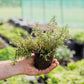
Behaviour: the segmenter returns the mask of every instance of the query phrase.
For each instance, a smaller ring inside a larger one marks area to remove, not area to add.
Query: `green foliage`
[[[15,49],[11,47],[6,47],[8,48],[0,49],[0,61],[7,60],[8,60],[15,55]]]
[[[28,33],[24,30],[20,28],[15,27],[7,23],[4,23],[4,24],[0,26],[0,34],[1,34],[11,40],[13,40],[17,38],[18,34],[19,32],[21,36],[26,36],[27,34]]]
[[[25,75],[17,75],[19,76],[14,76],[10,78],[6,79],[6,81],[2,80],[1,82],[0,80],[0,84],[29,84],[29,82],[30,80],[25,79]],[[37,84],[36,81],[35,82],[34,80],[35,84]]]
[[[66,25],[66,26],[61,28],[61,27],[58,26],[56,21],[55,18],[55,17],[51,19],[50,23],[48,23],[47,27],[48,29],[45,33],[39,30],[41,29],[39,27],[37,23],[36,25],[36,30],[33,31],[31,35],[28,35],[28,38],[24,40],[23,38],[18,38],[18,41],[17,42],[15,41],[19,47],[17,49],[16,54],[16,58],[22,57],[25,56],[29,57],[31,54],[32,53],[40,53],[40,57],[41,55],[46,61],[48,56],[53,56],[56,52],[56,48],[61,45],[63,45],[66,40],[67,40],[69,32],[68,29],[68,25]],[[34,33],[36,37],[34,39],[32,36],[33,32]]]
[[[74,53],[76,52],[72,51],[66,47],[64,46],[59,46],[56,51],[57,53],[56,52],[55,57],[58,61],[62,60],[65,61],[69,61],[69,58],[72,58]]]
[[[79,61],[76,63],[70,62],[72,63],[68,64],[68,67],[64,68],[62,66],[58,66],[58,67],[48,74],[48,75],[50,78],[48,80],[48,84],[84,84],[84,59],[80,61]]]
[[[75,64],[77,63],[72,62],[68,64],[68,68],[71,70],[77,69],[79,67]]]
[[[84,43],[84,29],[69,29],[70,33],[70,35],[71,35],[73,39],[77,40],[81,43]]]
[[[84,67],[80,67],[79,71],[80,75],[83,75],[84,77]]]
[[[75,35],[74,36],[73,38],[77,40],[82,43],[84,43],[84,32],[81,32]]]

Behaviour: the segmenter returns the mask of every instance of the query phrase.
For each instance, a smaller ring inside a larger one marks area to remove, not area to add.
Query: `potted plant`
[[[37,23],[36,27],[36,31],[35,29],[31,34],[31,35],[28,35],[27,39],[24,40],[24,39],[20,37],[21,38],[19,38],[17,43],[18,47],[16,51],[15,60],[18,58],[26,56],[28,59],[31,55],[31,53],[34,53],[35,54],[34,65],[35,67],[42,70],[43,69],[45,69],[51,65],[53,59],[56,52],[56,48],[61,45],[63,45],[66,40],[67,40],[68,34],[68,28],[67,24],[66,26],[61,28],[61,27],[58,26],[56,21],[55,18],[52,18],[50,22],[49,24],[48,22],[48,26],[47,24],[48,29],[45,33],[41,31],[40,30]],[[32,33],[33,35],[34,33],[35,37],[32,37]]]

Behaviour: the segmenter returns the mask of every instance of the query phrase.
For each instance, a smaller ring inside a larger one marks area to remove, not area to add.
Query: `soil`
[[[48,58],[48,61],[44,60],[42,56],[39,55],[41,54],[36,53],[35,56],[34,62],[35,64],[34,65],[37,69],[42,70],[48,68],[51,64],[54,57],[55,56],[50,56],[46,57]]]

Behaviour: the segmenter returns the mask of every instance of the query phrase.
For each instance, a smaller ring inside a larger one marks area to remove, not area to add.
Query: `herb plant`
[[[44,33],[43,31],[40,31],[40,29],[37,23],[36,26],[36,30],[33,30],[33,31],[30,36],[29,34],[28,36],[24,41],[24,39],[20,37],[20,39],[19,37],[17,42],[16,40],[16,42],[18,46],[17,51],[16,49],[15,61],[18,57],[19,58],[26,56],[28,59],[31,55],[31,53],[34,53],[36,58],[37,60],[38,58],[38,62],[37,63],[41,62],[39,63],[44,62],[41,64],[40,65],[44,65],[42,66],[46,65],[47,62],[50,62],[48,66],[47,64],[47,67],[50,66],[50,65],[52,62],[53,57],[56,52],[56,48],[61,45],[63,45],[66,40],[67,40],[69,32],[68,29],[68,25],[65,25],[67,26],[60,28],[62,27],[58,26],[56,21],[54,17],[53,17],[50,22],[50,24],[49,22],[47,26],[48,30]],[[35,36],[35,38],[33,37],[32,36],[33,33]],[[38,64],[35,65],[38,66]],[[41,68],[43,66],[39,67]],[[35,62],[37,61],[36,59]],[[52,61],[49,61],[50,60]]]

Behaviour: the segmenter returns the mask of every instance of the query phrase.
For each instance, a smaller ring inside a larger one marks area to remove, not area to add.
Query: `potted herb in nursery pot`
[[[16,51],[15,60],[18,58],[26,56],[28,59],[31,55],[31,53],[34,53],[35,55],[34,62],[34,66],[37,68],[43,70],[41,69],[45,69],[48,68],[51,64],[53,59],[56,52],[56,48],[61,45],[63,45],[66,40],[67,40],[68,34],[68,28],[67,24],[66,26],[61,28],[61,27],[58,26],[56,20],[55,22],[55,18],[52,18],[52,19],[48,25],[47,24],[48,29],[45,33],[39,30],[41,28],[39,28],[37,24],[36,26],[36,30],[32,32],[32,34],[30,35],[28,35],[27,39],[23,40],[25,39],[20,38],[17,43],[18,47]],[[35,34],[35,38],[33,37],[32,37],[33,32]]]

